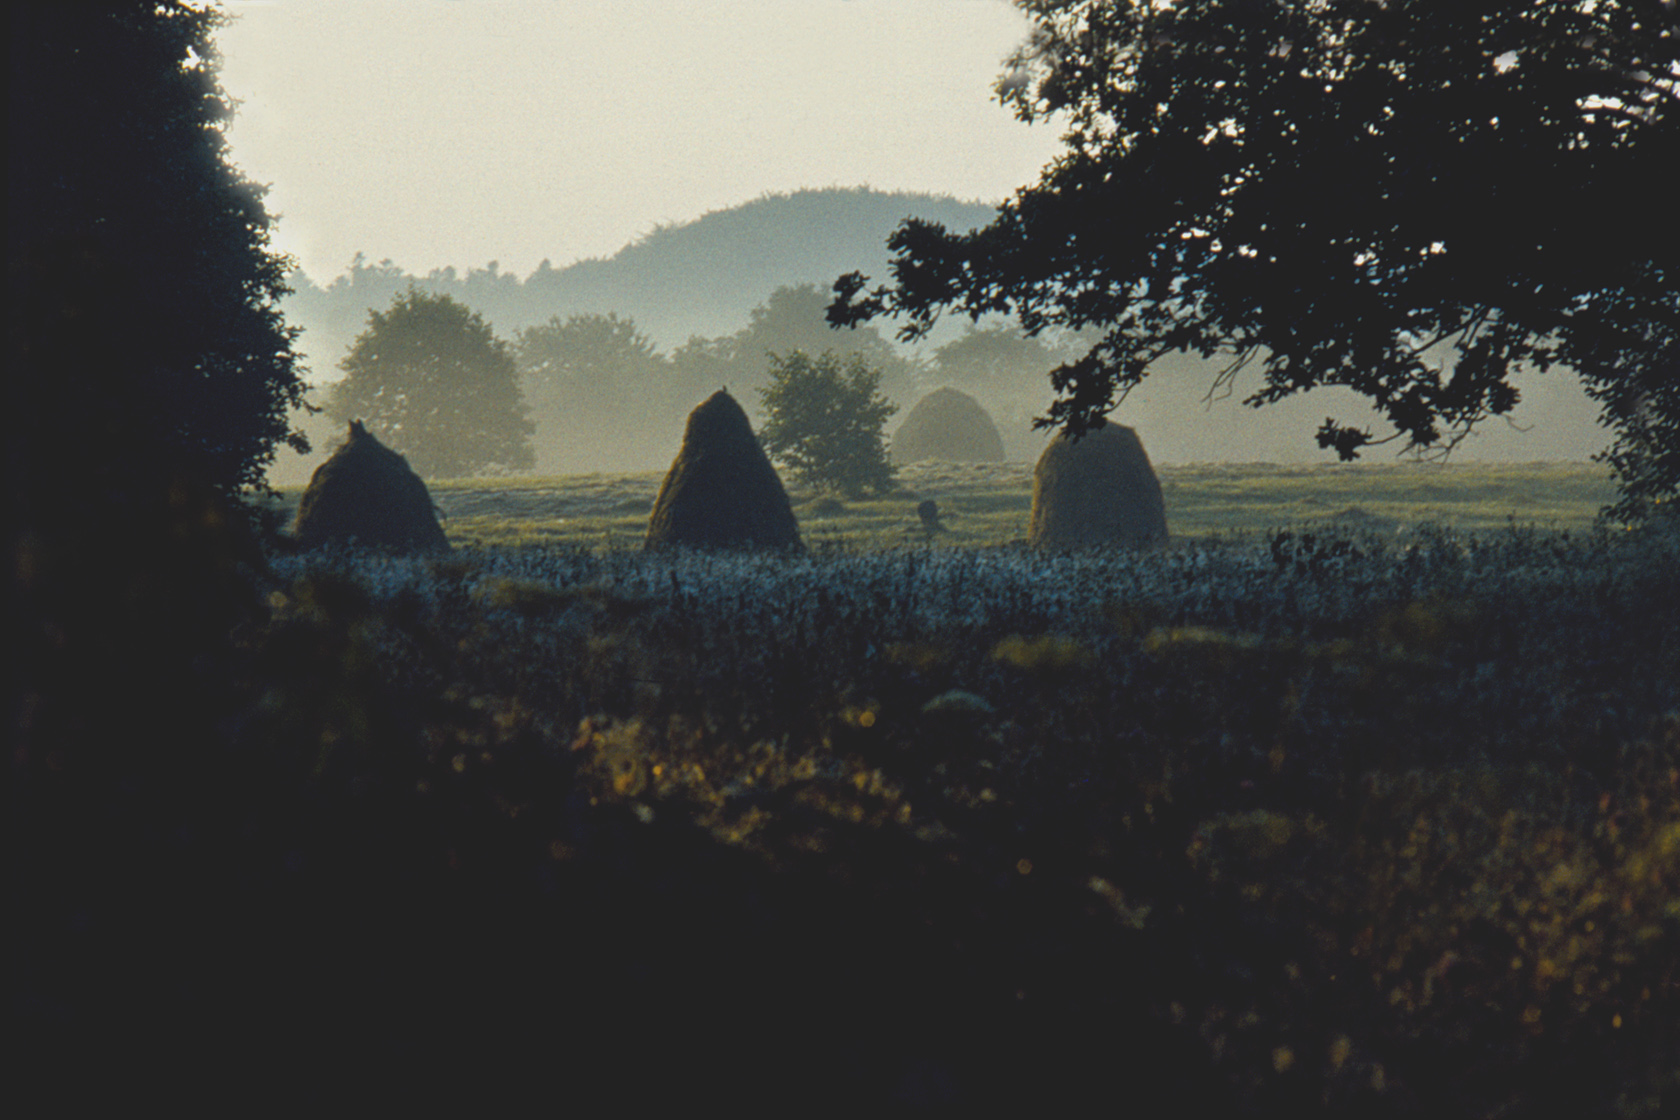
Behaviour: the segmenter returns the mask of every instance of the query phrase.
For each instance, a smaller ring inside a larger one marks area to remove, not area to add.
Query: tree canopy
[[[539,469],[544,473],[583,473],[608,469],[646,469],[650,464],[638,460],[651,443],[650,431],[680,430],[680,418],[692,401],[678,402],[666,359],[633,320],[613,314],[590,313],[551,317],[547,322],[518,332],[514,352],[525,394],[540,435]]]
[[[883,493],[892,488],[895,471],[888,458],[883,433],[884,424],[898,409],[879,394],[881,372],[868,366],[860,354],[841,356],[831,349],[814,358],[797,349],[784,355],[770,355],[770,383],[759,391],[766,415],[758,435],[770,457],[788,468],[806,485],[839,492],[855,499],[868,491]]]
[[[1027,330],[1101,328],[1102,336],[1085,354],[1050,371],[1055,398],[1039,422],[1081,432],[1101,421],[1161,356],[1181,350],[1226,358],[1222,381],[1255,367],[1262,378],[1246,399],[1257,406],[1318,386],[1346,386],[1370,398],[1411,450],[1449,450],[1476,424],[1515,406],[1514,371],[1563,365],[1579,373],[1617,439],[1606,455],[1623,490],[1615,513],[1633,519],[1680,486],[1680,229],[1672,220],[1673,168],[1680,166],[1680,10],[1665,0],[1386,0],[1020,0],[1035,27],[996,89],[1023,121],[1059,120],[1066,149],[986,227],[966,234],[910,219],[891,235],[891,281],[873,288],[856,272],[838,280],[829,319],[846,326],[883,314],[905,315],[902,338],[922,337],[942,311],[1015,314]],[[1380,437],[1327,418],[1317,442],[1349,459]]]
[[[388,445],[401,452],[421,477],[463,477],[479,473],[529,469],[534,463],[531,439],[533,432],[509,344],[496,336],[483,317],[447,295],[432,295],[411,286],[384,312],[371,312],[369,323],[340,364],[347,376],[331,390],[328,409],[337,419],[361,419]]]
[[[7,225],[9,407],[29,420],[8,432],[8,476],[42,483],[25,502],[46,500],[48,487],[129,491],[164,463],[228,494],[259,484],[278,443],[307,448],[287,424],[305,391],[279,309],[286,258],[271,249],[262,189],[228,163],[225,129],[234,107],[219,85],[213,31],[226,17],[209,8],[156,0],[99,5],[27,2],[8,6]],[[78,470],[112,469],[104,481],[71,484],[59,449],[67,442],[85,446]]]
[[[930,367],[930,380],[1003,396],[1013,396],[1070,355],[1071,345],[1052,345],[1043,335],[1027,337],[1014,324],[996,322],[983,326],[965,324],[964,333],[935,349]]]
[[[811,356],[830,349],[843,358],[855,354],[880,375],[882,392],[901,401],[913,398],[917,368],[873,327],[837,332],[826,322],[825,313],[828,297],[813,283],[779,287],[750,313],[748,325],[729,337],[710,340],[694,338],[671,355],[674,376],[693,391],[715,389],[719,384],[735,386],[738,390],[759,390],[765,385],[767,355],[801,351]]]
[[[650,339],[629,319],[613,314],[588,314],[551,317],[546,323],[518,332],[514,359],[525,379],[527,397],[534,410],[565,410],[600,415],[613,414],[661,388],[663,359]]]

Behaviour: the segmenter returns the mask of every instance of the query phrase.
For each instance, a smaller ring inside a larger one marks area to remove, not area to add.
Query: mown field
[[[1206,464],[1162,467],[1159,471],[1173,535],[1187,539],[1296,526],[1388,531],[1429,523],[1460,530],[1484,530],[1515,524],[1557,530],[1587,530],[1614,492],[1604,468],[1584,463],[1482,464],[1389,463],[1280,466],[1273,464]],[[808,545],[878,548],[917,543],[964,547],[1006,544],[1026,538],[1031,501],[1031,464],[961,464],[922,463],[900,470],[901,493],[872,500],[842,502],[797,490],[790,492]],[[662,475],[651,472],[637,474],[447,481],[432,483],[432,494],[453,543],[474,546],[640,547]],[[937,501],[945,530],[929,541],[914,509],[925,497]],[[302,488],[284,490],[285,502],[295,504]]]

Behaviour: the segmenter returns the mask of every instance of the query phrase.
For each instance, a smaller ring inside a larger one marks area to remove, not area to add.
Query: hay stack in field
[[[1063,430],[1046,448],[1035,467],[1029,541],[1035,547],[1061,548],[1100,545],[1147,547],[1165,543],[1168,535],[1161,487],[1135,430],[1110,422],[1074,441]]]
[[[947,386],[936,390],[917,403],[894,434],[891,442],[890,457],[895,464],[906,464],[928,459],[955,462],[1002,462],[1005,457],[1003,441],[994,421],[976,399]]]
[[[679,546],[724,549],[802,549],[802,544],[788,495],[738,403],[722,389],[695,408],[688,418],[682,445],[661,486],[650,520],[645,547]]]
[[[429,491],[401,454],[384,446],[356,420],[349,423],[348,440],[315,470],[298,508],[292,534],[299,548],[311,548],[331,543],[348,544],[406,552],[449,550],[448,542],[437,519]]]

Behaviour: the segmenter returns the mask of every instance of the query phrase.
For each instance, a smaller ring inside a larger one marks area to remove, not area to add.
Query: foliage
[[[677,392],[668,363],[634,321],[614,314],[581,314],[565,317],[553,316],[545,323],[518,332],[514,350],[525,393],[538,427],[539,469],[544,474],[578,474],[655,465],[665,450],[649,433],[680,432],[681,417],[689,403]]]
[[[780,287],[751,311],[748,324],[729,337],[711,340],[693,339],[672,354],[673,371],[691,393],[708,393],[721,385],[739,393],[764,389],[767,357],[796,350],[812,355],[831,350],[844,359],[855,355],[879,374],[881,392],[891,399],[909,400],[919,371],[915,363],[901,356],[873,327],[836,331],[825,321],[826,296],[813,284]]]
[[[883,313],[908,315],[904,338],[924,335],[940,309],[1016,314],[1027,329],[1103,327],[1102,340],[1050,376],[1057,395],[1043,421],[1081,431],[1116,404],[1160,356],[1182,350],[1231,356],[1225,380],[1256,364],[1264,381],[1247,399],[1257,406],[1315,386],[1347,386],[1372,399],[1410,449],[1449,449],[1477,423],[1514,407],[1513,371],[1560,364],[1577,370],[1618,439],[1607,458],[1623,487],[1616,513],[1632,518],[1680,487],[1680,233],[1657,217],[1669,209],[1666,173],[1680,158],[1680,13],[1657,0],[1488,5],[1421,0],[1375,4],[1357,0],[1196,0],[1168,5],[1132,0],[1027,0],[1035,30],[997,89],[1021,119],[1063,121],[1067,149],[985,229],[963,234],[909,219],[891,237],[893,281],[861,296],[867,280],[855,272],[838,281],[831,319],[849,325]],[[1347,459],[1377,438],[1329,419],[1317,438]]]
[[[213,32],[225,17],[209,7],[133,1],[97,7],[34,2],[9,5],[7,250],[9,409],[29,422],[11,425],[6,450],[11,499],[25,503],[30,518],[49,516],[60,486],[79,495],[130,493],[180,469],[229,495],[258,484],[279,443],[305,449],[302,438],[288,433],[287,412],[301,403],[304,389],[277,303],[286,292],[283,257],[271,250],[262,190],[228,163],[225,131],[234,106],[219,86]]]
[[[688,1055],[776,1044],[775,990],[823,1000],[801,1036],[805,1063],[853,1070],[859,1012],[882,1048],[872,1071],[925,1063],[960,1105],[1125,1084],[1129,1098],[1177,1103],[1194,1091],[1208,1115],[1660,1116],[1680,1091],[1673,973],[1680,956],[1680,723],[1662,714],[1680,703],[1673,537],[1495,532],[1388,540],[1359,535],[1049,558],[1013,550],[908,550],[781,557],[535,550],[468,553],[449,563],[311,556],[279,561],[275,616],[257,648],[312,650],[282,712],[286,736],[322,750],[333,786],[389,791],[345,804],[387,808],[363,855],[453,899],[471,882],[510,916],[480,935],[491,944],[534,921],[521,985],[577,983],[541,966],[600,917],[585,884],[610,880],[621,897],[689,916],[680,949],[656,936],[594,946],[596,970],[645,1025],[679,1010],[694,992],[672,985],[693,953],[726,981],[739,1028],[677,1048]],[[421,1036],[447,1012],[401,1027]]]
[[[929,372],[930,380],[990,395],[1011,398],[1036,385],[1053,369],[1068,359],[1067,347],[1050,346],[1042,336],[1028,337],[1011,324],[993,323],[983,327],[968,322],[961,335],[935,349]]]
[[[770,355],[770,384],[759,391],[766,417],[758,435],[770,457],[792,470],[802,483],[857,498],[867,491],[883,493],[894,485],[894,469],[887,456],[882,428],[897,408],[879,395],[880,372],[868,366],[861,355],[853,354],[843,359],[830,349],[814,358],[796,349],[783,356]]]
[[[629,409],[645,410],[649,393],[659,391],[663,360],[648,337],[629,319],[613,314],[583,314],[551,318],[544,324],[519,331],[514,349],[515,359],[524,380],[525,395],[533,411],[577,413],[590,418],[605,418]]]
[[[342,1092],[347,1068],[385,1095],[417,1061],[460,1073],[478,1099],[487,1071],[626,1098],[655,1054],[663,1076],[638,1096],[725,1086],[752,1112],[828,1083],[844,1112],[933,1092],[956,1113],[1079,1109],[1117,1085],[1150,1116],[1658,1116],[1674,1110],[1680,1017],[1680,721],[1680,603],[1673,535],[1432,532],[1206,542],[1158,553],[1047,557],[1016,549],[821,551],[796,557],[544,549],[462,551],[446,560],[321,553],[275,556],[231,647],[158,694],[152,645],[120,643],[54,718],[95,721],[121,770],[89,774],[84,755],[18,757],[16,916],[23,1091],[94,1052],[169,1076],[206,1061],[313,1093]],[[162,546],[183,527],[161,523],[115,603],[157,618],[156,578],[199,581],[214,568]],[[187,755],[128,750],[127,721],[209,746]],[[741,1052],[763,1058],[764,1071],[740,1078]]]
[[[403,454],[421,477],[461,477],[487,471],[503,472],[527,469],[535,462],[530,442],[533,431],[508,343],[496,337],[482,316],[448,296],[433,296],[411,287],[384,312],[371,312],[369,323],[340,364],[346,375],[332,390],[327,408],[340,420],[362,419],[386,444]]]

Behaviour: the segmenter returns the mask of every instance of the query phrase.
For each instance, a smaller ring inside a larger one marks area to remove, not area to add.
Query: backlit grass
[[[1209,464],[1160,467],[1170,533],[1179,541],[1289,527],[1334,527],[1397,533],[1426,523],[1461,530],[1485,530],[1513,525],[1576,531],[1589,529],[1614,492],[1606,470],[1594,464],[1360,464],[1290,467],[1271,464]],[[1031,464],[974,465],[923,463],[901,469],[899,494],[848,503],[795,489],[789,493],[807,545],[879,549],[918,542],[947,547],[992,547],[1026,539],[1031,503]],[[436,481],[429,484],[451,542],[464,546],[640,548],[662,474],[636,474]],[[939,503],[942,529],[930,538],[916,514],[916,504],[926,497]],[[302,488],[283,490],[284,501],[294,506]]]

